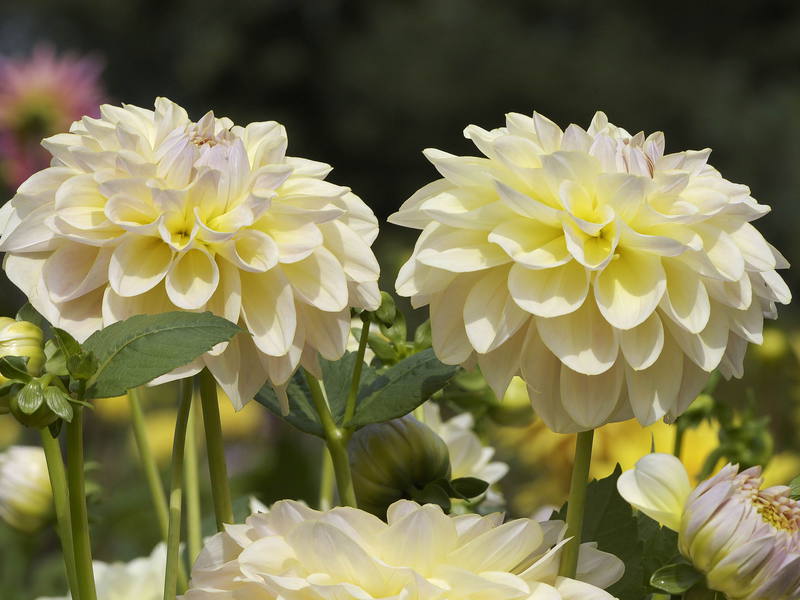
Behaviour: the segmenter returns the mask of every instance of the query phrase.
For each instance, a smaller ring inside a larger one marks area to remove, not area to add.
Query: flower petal
[[[171,265],[174,254],[173,250],[158,238],[135,236],[123,241],[113,252],[109,263],[108,278],[112,289],[121,296],[127,297],[136,296],[146,292],[159,284],[166,275]]]
[[[594,294],[600,311],[608,322],[618,329],[626,330],[638,326],[651,315],[659,303],[667,285],[666,277],[658,256],[640,252],[622,250],[614,258],[597,276],[594,283]]]
[[[589,289],[590,273],[576,261],[572,260],[566,264],[550,269],[533,270],[516,263],[510,270],[508,281],[508,288],[513,299],[520,308],[529,313],[543,317],[556,317],[572,313],[584,303]]]
[[[520,309],[510,296],[508,290],[508,269],[499,268],[486,273],[469,292],[464,307],[463,315],[467,335],[474,349],[480,353],[490,352],[508,340],[530,316]]]
[[[241,272],[242,300],[242,314],[249,331],[253,336],[256,346],[264,353],[273,356],[282,356],[288,352],[294,338],[297,325],[297,320],[292,289],[287,279],[280,270],[276,268],[264,273],[253,273]]]
[[[346,279],[342,266],[333,254],[322,246],[313,251],[311,255],[304,260],[289,264],[283,264],[281,268],[298,297],[307,303],[321,310],[332,312],[339,312],[347,306],[348,298],[348,291]]]
[[[624,472],[619,478],[617,484],[618,491],[623,498],[637,509],[674,531],[679,531],[684,507],[691,491],[691,486],[687,472],[680,460],[671,455],[654,453],[647,455],[638,461],[634,469]]]
[[[620,364],[615,365],[599,375],[587,375],[577,372],[562,364],[560,376],[561,401],[566,411],[573,420],[584,429],[596,428],[606,423],[617,405],[624,379],[624,367]]]
[[[629,366],[625,368],[625,373],[630,401],[635,416],[642,425],[648,426],[669,413],[674,413],[676,408],[681,384],[683,361],[683,354],[672,339],[670,338],[664,342],[663,348],[657,360],[650,366],[642,370],[635,370]]]
[[[629,330],[623,330],[619,332],[620,340],[620,347],[627,363],[631,368],[638,371],[649,368],[660,355],[664,344],[664,330],[660,317],[654,311],[646,320],[639,325]]]
[[[191,310],[203,308],[207,303],[214,293],[219,282],[219,270],[216,260],[205,249],[193,248],[178,256],[173,262],[166,276],[165,285],[168,296],[173,303],[180,308]]]

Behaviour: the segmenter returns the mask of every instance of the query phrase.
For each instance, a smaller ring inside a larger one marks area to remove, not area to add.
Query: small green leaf
[[[241,330],[238,326],[209,312],[195,313],[175,311],[156,315],[138,315],[114,324],[92,334],[83,345],[85,351],[93,354],[97,360],[97,370],[88,383],[86,398],[97,398],[121,395],[129,389],[142,385],[179,367],[187,364],[219,343],[228,341]]]
[[[790,482],[790,487],[791,489],[790,494],[793,499],[800,499],[800,475]]]
[[[0,374],[1,374],[8,379],[23,382],[27,382],[31,380],[31,376],[27,373],[27,367],[28,357],[14,356],[5,356],[0,359]]]
[[[449,513],[452,506],[448,490],[443,487],[442,483],[434,481],[427,484],[423,489],[412,494],[412,499],[421,504],[435,504],[441,507],[444,512]]]
[[[655,588],[666,592],[672,595],[678,595],[682,594],[691,588],[696,584],[703,580],[703,575],[687,563],[678,563],[665,566],[653,573],[650,579],[650,584]]]
[[[34,413],[44,404],[45,400],[44,391],[40,382],[33,380],[28,383],[18,392],[16,400],[18,408],[23,414],[30,415]]]
[[[298,371],[290,381],[286,389],[289,402],[289,415],[283,415],[278,397],[271,384],[267,383],[255,396],[255,400],[264,406],[277,416],[284,419],[300,430],[319,437],[324,437],[324,431],[320,423],[318,415],[310,400],[309,390],[302,374]]]
[[[381,335],[370,332],[368,335],[368,344],[370,348],[379,359],[384,362],[393,362],[396,358],[396,351],[392,344]]]
[[[45,344],[44,350],[46,359],[44,370],[48,373],[59,376],[65,376],[70,375],[66,365],[66,357],[57,344],[54,339],[49,339]]]
[[[53,338],[60,349],[67,357],[74,356],[80,356],[83,352],[79,343],[69,333],[62,329],[54,327],[53,330]]]
[[[44,395],[46,403],[52,412],[67,422],[72,422],[73,411],[69,396],[66,393],[54,386],[50,386],[44,390]]]
[[[348,425],[356,428],[371,423],[383,422],[406,415],[447,384],[457,371],[459,367],[442,364],[435,356],[431,348],[407,358],[390,368],[361,390],[361,398],[352,421]]]
[[[485,493],[489,486],[487,482],[478,478],[470,477],[462,477],[451,480],[450,485],[461,499],[471,499],[480,496]]]

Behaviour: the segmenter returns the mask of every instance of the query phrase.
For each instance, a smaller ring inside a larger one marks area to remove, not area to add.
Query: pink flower
[[[80,57],[70,53],[58,55],[50,45],[38,45],[29,57],[0,57],[0,177],[15,188],[33,173],[49,165],[50,155],[39,145],[42,138],[68,129],[70,124],[84,115],[99,116],[99,105],[107,98],[99,79],[103,64],[98,58],[91,56]]]

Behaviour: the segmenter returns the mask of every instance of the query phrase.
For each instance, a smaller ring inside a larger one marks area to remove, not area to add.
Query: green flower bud
[[[20,423],[28,427],[37,428],[43,428],[48,426],[58,418],[48,405],[45,388],[39,380],[33,379],[15,393],[11,392],[9,404],[10,411]]]
[[[19,321],[6,317],[0,317],[0,356],[19,356],[28,358],[27,370],[30,375],[37,376],[41,374],[45,359],[43,339],[43,332],[38,326],[26,321]],[[0,384],[5,383],[9,380],[0,374]]]
[[[448,448],[444,441],[429,428],[411,415],[386,422],[368,425],[355,432],[349,446],[349,452],[354,486],[359,507],[382,518],[386,515],[387,508],[396,500],[416,498],[428,485],[441,480],[449,481],[451,472]]]

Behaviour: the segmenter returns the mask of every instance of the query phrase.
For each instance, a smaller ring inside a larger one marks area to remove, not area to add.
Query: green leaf
[[[370,348],[379,359],[384,362],[393,362],[396,358],[396,351],[393,345],[381,335],[370,332],[368,335],[368,344]]]
[[[23,414],[30,415],[34,413],[44,404],[45,400],[44,391],[41,384],[38,381],[34,380],[28,383],[18,392],[16,400],[18,408]]]
[[[86,398],[96,398],[120,395],[130,389],[149,382],[156,378],[190,362],[216,345],[229,340],[241,330],[238,326],[209,312],[195,313],[177,311],[153,315],[138,315],[114,324],[92,334],[84,344],[84,350],[93,354],[97,358],[98,367],[93,377],[88,381]]]
[[[657,570],[650,578],[650,583],[653,587],[666,592],[672,595],[678,595],[682,594],[691,588],[696,584],[703,580],[703,575],[687,563],[678,563],[665,566]]]
[[[319,437],[324,437],[324,432],[315,408],[311,402],[308,387],[301,372],[297,372],[291,379],[286,389],[289,402],[289,415],[283,415],[281,409],[279,400],[271,384],[267,384],[255,395],[255,400],[264,406],[277,416],[284,419],[300,430]]]
[[[73,409],[68,395],[61,390],[54,386],[50,386],[44,390],[44,395],[46,403],[52,412],[67,422],[71,422],[73,415]]]
[[[31,380],[31,376],[27,373],[27,367],[28,357],[14,356],[3,356],[0,360],[0,374],[1,374],[8,379],[23,382],[27,382]]]
[[[82,380],[86,380],[90,379],[97,369],[97,360],[91,352],[85,352],[77,341],[67,332],[61,329],[53,327],[53,338],[64,358],[66,368],[70,375],[75,379]]]
[[[790,494],[793,499],[800,499],[800,475],[790,482],[790,487],[791,489]]]
[[[387,421],[408,414],[448,383],[458,370],[457,366],[445,365],[436,358],[431,348],[406,358],[383,373],[361,391],[361,398],[352,421],[347,425],[358,428],[367,424]]]
[[[487,482],[478,478],[470,477],[462,477],[450,480],[450,485],[460,498],[465,499],[471,499],[480,496],[485,493],[489,486]]]
[[[379,322],[379,328],[382,334],[390,340],[397,346],[405,342],[407,338],[407,331],[405,318],[402,312],[397,311],[391,325],[388,326],[381,322]]]
[[[336,361],[320,360],[325,391],[334,421],[341,426],[343,422],[347,399],[349,395],[353,373],[358,353],[348,351],[342,358]],[[364,363],[362,367],[359,389],[359,397],[364,389],[369,387],[378,377],[376,369]]]
[[[65,376],[70,375],[66,365],[66,357],[53,338],[46,341],[44,349],[46,360],[44,370],[48,373],[59,376]]]
[[[447,482],[439,482],[435,481],[427,484],[423,489],[412,494],[412,499],[421,504],[435,504],[441,507],[444,512],[448,513],[451,509],[452,505],[449,492],[445,489]]]

